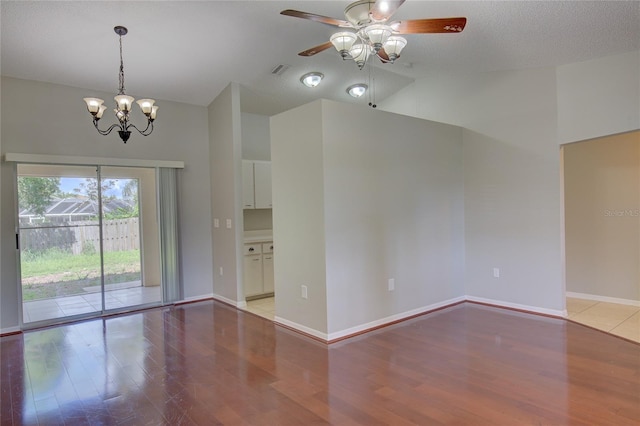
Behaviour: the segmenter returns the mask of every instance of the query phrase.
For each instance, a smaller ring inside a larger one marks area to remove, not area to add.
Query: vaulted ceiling
[[[1,73],[5,76],[55,83],[115,93],[118,83],[118,39],[112,29],[116,24],[128,27],[129,33],[123,40],[126,86],[128,94],[207,106],[231,80],[242,84],[242,107],[244,111],[262,114],[273,114],[321,97],[348,102],[366,102],[365,98],[353,101],[345,92],[346,87],[357,82],[372,82],[378,101],[431,72],[477,72],[554,66],[640,49],[640,1],[429,1],[407,0],[392,19],[409,19],[463,16],[468,18],[466,29],[460,34],[407,35],[408,44],[397,64],[377,65],[361,72],[352,61],[343,61],[333,47],[312,57],[301,57],[296,53],[327,41],[337,28],[315,22],[279,15],[283,9],[294,9],[344,19],[343,11],[350,1],[1,1]],[[321,71],[326,77],[320,86],[310,89],[300,84],[299,77],[310,71]],[[288,69],[281,75],[271,74],[277,65],[287,65]]]

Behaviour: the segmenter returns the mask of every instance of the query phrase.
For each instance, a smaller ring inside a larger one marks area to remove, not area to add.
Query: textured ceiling
[[[298,57],[298,52],[327,41],[336,28],[317,23],[280,15],[281,10],[289,8],[341,18],[348,1],[72,1],[3,1],[1,5],[1,75],[111,92],[117,90],[118,50],[117,38],[112,29],[115,25],[128,26],[129,34],[123,39],[127,94],[207,106],[231,80],[242,84],[242,109],[247,112],[273,114],[320,97],[343,101],[367,103],[368,99],[352,100],[345,92],[346,87],[355,82],[374,80],[376,98],[381,99],[429,72],[467,71],[472,72],[554,66],[640,49],[640,1],[472,1],[427,1],[407,0],[393,18],[400,19],[464,16],[468,18],[467,28],[460,34],[408,35],[409,43],[398,64],[374,66],[372,75],[341,59],[333,48],[310,58]],[[299,77],[307,71],[321,71],[326,78],[318,88],[308,89],[300,84]],[[271,75],[271,69],[280,64],[290,65],[282,76]]]

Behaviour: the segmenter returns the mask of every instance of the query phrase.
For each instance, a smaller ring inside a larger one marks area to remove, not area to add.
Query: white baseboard
[[[466,296],[466,300],[471,302],[475,302],[498,306],[508,308],[536,313],[558,317],[564,318],[568,315],[566,310],[557,310],[549,309],[503,301],[472,296]]]
[[[583,293],[570,292],[566,292],[567,297],[582,299],[591,300],[602,302],[614,303],[633,306],[640,307],[640,300],[624,299],[605,296],[595,295]]]
[[[240,301],[236,301],[220,295],[214,293],[209,296],[209,297],[233,306],[237,308],[242,309],[246,308],[247,304],[244,300]]]
[[[11,334],[19,333],[21,332],[21,328],[18,326],[14,326],[16,327],[9,327],[1,329],[0,330],[0,335]]]
[[[376,320],[336,332],[329,333],[327,340],[331,341],[360,333],[382,326],[415,316],[427,313],[443,307],[465,301],[465,296],[461,296],[415,309]]]
[[[275,315],[274,322],[279,323],[283,325],[306,334],[316,337],[324,341],[328,341],[328,335],[325,333],[319,331],[280,317],[276,316]]]

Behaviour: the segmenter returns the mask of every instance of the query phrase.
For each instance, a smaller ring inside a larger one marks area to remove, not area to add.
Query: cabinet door
[[[262,255],[258,254],[256,255],[248,255],[244,256],[244,289],[245,297],[261,294],[263,293],[262,274]]]
[[[255,209],[254,196],[254,167],[253,162],[242,160],[242,189],[243,205],[243,209]]]
[[[274,292],[274,280],[273,257],[273,253],[269,253],[267,254],[263,254],[263,285],[264,293],[270,293]]]
[[[272,208],[272,187],[271,166],[271,162],[254,162],[254,178],[255,208],[259,209],[262,208]]]

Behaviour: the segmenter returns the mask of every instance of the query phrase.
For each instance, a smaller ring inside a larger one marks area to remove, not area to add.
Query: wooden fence
[[[21,234],[21,249],[26,250],[41,251],[53,248],[68,250],[75,254],[99,252],[99,227],[97,221],[78,221],[72,222],[73,226],[54,228],[40,228],[22,229]],[[125,251],[139,249],[140,245],[139,230],[139,218],[128,218],[124,219],[103,220],[103,247],[105,252],[114,251]]]

